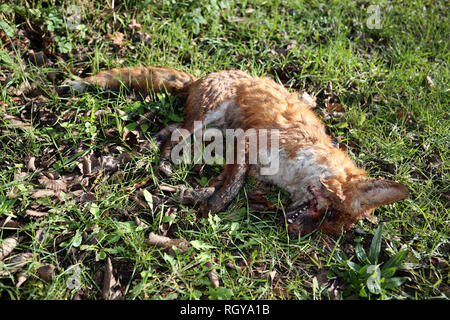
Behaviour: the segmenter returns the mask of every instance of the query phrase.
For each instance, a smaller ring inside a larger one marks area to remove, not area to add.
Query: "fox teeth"
[[[297,212],[293,215],[294,216],[290,218],[286,221],[290,224],[293,223],[299,215],[299,213]]]

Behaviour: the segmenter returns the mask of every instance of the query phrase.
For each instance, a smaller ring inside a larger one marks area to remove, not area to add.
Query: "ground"
[[[0,222],[0,297],[8,299],[421,299],[447,299],[449,295],[449,182],[449,99],[448,8],[444,1],[373,2],[367,1],[183,1],[45,1],[15,0],[0,4]],[[354,229],[334,238],[318,232],[304,237],[289,237],[282,210],[290,201],[284,191],[249,178],[239,195],[226,210],[208,218],[198,219],[195,206],[179,204],[179,189],[205,186],[220,172],[220,166],[179,166],[170,179],[156,171],[159,154],[149,138],[168,123],[183,121],[183,105],[169,95],[143,96],[124,90],[117,94],[92,89],[84,95],[58,95],[58,89],[65,79],[89,75],[108,68],[138,65],[170,66],[201,76],[214,71],[237,68],[256,76],[269,76],[293,91],[307,92],[317,99],[316,111],[335,140],[373,177],[381,176],[404,183],[411,191],[407,200],[377,209],[371,221],[360,221]]]

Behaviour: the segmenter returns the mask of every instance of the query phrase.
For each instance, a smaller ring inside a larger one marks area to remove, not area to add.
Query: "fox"
[[[193,192],[198,196],[199,212],[203,217],[224,210],[238,194],[244,185],[248,175],[288,191],[292,202],[283,212],[289,234],[303,236],[319,230],[327,234],[337,235],[349,230],[361,219],[369,217],[375,208],[405,199],[409,192],[408,188],[400,183],[382,178],[371,178],[364,169],[358,167],[348,154],[334,143],[323,122],[314,112],[315,102],[307,93],[292,92],[268,77],[254,77],[241,70],[227,70],[210,73],[199,78],[190,73],[167,67],[139,67],[118,68],[102,71],[92,76],[65,81],[63,86],[79,93],[84,91],[91,85],[110,90],[118,90],[122,85],[141,93],[168,93],[180,99],[185,105],[185,120],[180,126],[172,124],[160,131],[154,138],[160,147],[159,169],[167,174],[171,172],[170,154],[176,143],[169,138],[174,131],[181,128],[192,134],[196,120],[211,124],[223,130],[232,128],[253,129],[277,129],[279,134],[278,155],[279,166],[276,173],[269,175],[261,175],[258,165],[246,161],[239,163],[226,163],[218,178],[208,187],[211,192]]]

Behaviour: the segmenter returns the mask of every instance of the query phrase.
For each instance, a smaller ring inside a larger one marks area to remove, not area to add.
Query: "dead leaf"
[[[28,174],[23,172],[22,173],[20,167],[16,173],[15,173],[13,182],[20,183],[24,182],[26,177],[28,176]],[[20,189],[16,186],[14,185],[8,194],[8,198],[10,199],[15,198],[21,193]]]
[[[40,67],[41,66],[45,65],[48,60],[48,59],[43,51],[34,52],[31,48],[28,52],[28,57],[31,62]]]
[[[40,189],[31,194],[31,196],[34,200],[35,199],[41,198],[49,196],[50,197],[59,195],[59,191],[58,193],[54,190],[44,189]]]
[[[328,289],[327,291],[329,295],[330,299],[335,300],[339,300],[341,299],[340,286],[337,280],[334,280],[331,285]]]
[[[166,185],[160,185],[159,188],[161,191],[172,192],[177,192],[179,189],[177,187]]]
[[[270,272],[269,273],[270,282],[273,283],[274,280],[277,274],[277,272],[278,271],[274,270]]]
[[[22,226],[19,222],[12,220],[12,218],[13,217],[9,216],[5,219],[0,220],[0,228],[11,229],[18,229],[22,227]]]
[[[36,168],[35,163],[36,157],[32,156],[31,156],[28,161],[27,164],[27,169],[31,171],[36,171]]]
[[[160,233],[162,236],[166,236],[173,222],[177,215],[177,209],[175,208],[170,208],[164,213],[164,217],[169,217],[168,222],[160,224],[159,229],[158,229]]]
[[[325,100],[325,107],[326,107],[328,111],[340,112],[344,112],[345,110],[344,106],[337,102],[339,101],[337,97],[335,96],[331,96]]]
[[[111,39],[114,44],[120,47],[121,47],[125,44],[124,39],[125,35],[124,34],[120,32],[117,32],[113,34],[108,34],[104,37],[107,39]]]
[[[96,157],[92,154],[83,157],[82,162],[77,165],[80,169],[81,173],[85,176],[89,176],[97,172],[101,169],[101,164],[98,158]]]
[[[186,252],[190,247],[190,243],[184,239],[172,239],[168,237],[155,234],[152,231],[146,241],[147,244],[151,245],[155,245],[161,248],[168,249],[172,247],[173,246],[177,247],[181,252]]]
[[[19,127],[25,130],[27,130],[31,129],[31,125],[32,124],[21,121],[18,117],[6,114],[4,114],[2,115],[3,119],[8,120],[11,125],[17,127]]]
[[[370,214],[365,217],[366,219],[367,220],[373,224],[378,224],[378,220],[377,216],[374,215],[374,214]]]
[[[206,264],[207,267],[211,269],[211,270],[207,272],[207,275],[211,282],[214,288],[218,288],[220,285],[219,278],[215,269],[214,268],[215,263],[208,261]]]
[[[25,217],[29,216],[34,217],[45,217],[49,215],[49,213],[47,212],[43,212],[32,210],[26,210],[26,212],[24,216]]]
[[[129,25],[128,23],[128,28],[132,30],[136,29],[138,30],[142,28],[141,24],[140,24],[135,21],[137,20],[133,18],[132,20],[131,18]]]
[[[9,255],[19,243],[20,242],[20,238],[18,237],[11,237],[2,241],[0,247],[0,261],[1,261]]]
[[[95,195],[91,193],[86,193],[85,191],[80,197],[79,201],[82,203],[93,202],[95,202],[97,199]]]
[[[28,278],[28,276],[25,272],[21,271],[17,273],[16,278],[16,288],[19,288]]]
[[[53,265],[48,264],[41,267],[37,270],[37,273],[41,279],[47,282],[51,282],[54,278],[55,277],[55,273],[56,267]]]
[[[53,180],[48,178],[47,177],[42,175],[38,178],[38,182],[44,187],[58,192],[61,191],[67,192],[68,189],[67,186],[66,182],[62,179]]]
[[[25,252],[27,253],[22,253],[8,258],[4,260],[3,264],[0,265],[0,266],[4,266],[3,267],[0,271],[0,276],[5,276],[9,275],[18,271],[22,268],[28,263],[31,262],[33,255],[31,252]],[[4,272],[2,269],[5,269]]]
[[[114,277],[113,271],[113,267],[111,261],[108,256],[105,263],[105,269],[103,281],[102,295],[102,299],[107,300],[123,300],[123,295],[121,289],[120,281]]]

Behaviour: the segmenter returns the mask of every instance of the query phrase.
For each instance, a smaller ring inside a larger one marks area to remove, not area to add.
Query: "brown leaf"
[[[19,288],[28,278],[28,274],[22,271],[21,271],[17,273],[16,278],[16,288]]]
[[[121,290],[120,281],[114,277],[113,271],[113,267],[111,261],[108,256],[105,263],[105,269],[103,281],[102,295],[102,299],[107,300],[123,300],[123,295]]]
[[[12,126],[19,127],[25,130],[27,130],[31,129],[31,125],[32,124],[21,121],[18,117],[6,114],[4,114],[2,115],[3,119],[8,120]]]
[[[18,237],[11,237],[2,241],[0,247],[0,261],[1,261],[9,255],[19,243],[20,242],[20,238]]]
[[[117,32],[113,34],[108,34],[104,37],[106,37],[106,39],[111,39],[115,45],[121,47],[125,44],[124,39],[125,35],[124,34],[120,32]]]
[[[338,98],[335,96],[331,96],[325,100],[325,105],[327,109],[327,110],[331,111],[340,112],[344,112],[345,110],[344,106],[338,103]]]
[[[85,192],[80,196],[80,200],[79,200],[81,203],[94,202],[97,200],[95,195],[91,193],[87,193]]]
[[[28,176],[28,174],[20,171],[20,169],[18,169],[14,176],[14,182],[19,183],[24,182],[26,177]],[[8,194],[8,198],[16,198],[21,192],[17,186],[13,186],[9,193]]]
[[[37,272],[39,276],[42,279],[47,282],[51,282],[54,279],[55,275],[55,271],[56,267],[53,265],[48,264],[41,267],[37,270]]]
[[[22,226],[19,222],[12,220],[12,216],[11,218],[10,216],[5,219],[0,220],[0,228],[11,229],[18,229],[22,227]]]
[[[159,188],[161,191],[172,192],[177,192],[179,190],[178,187],[171,186],[167,185],[160,185]]]
[[[25,217],[29,216],[36,217],[45,217],[49,215],[49,213],[47,212],[43,212],[32,210],[26,210],[26,212],[24,216]]]
[[[171,246],[175,246],[182,252],[186,252],[190,247],[190,243],[184,239],[172,239],[168,237],[155,234],[152,231],[146,241],[147,244],[151,245],[155,245],[161,248],[167,249],[173,247]]]
[[[170,217],[170,218],[169,222],[163,223],[159,226],[159,231],[162,236],[166,236],[173,222],[177,215],[177,209],[175,208],[169,208],[164,214],[165,217]]]
[[[274,280],[277,274],[277,272],[278,271],[274,270],[270,272],[269,273],[270,282],[273,283]]]
[[[207,272],[207,275],[211,282],[214,288],[218,288],[220,285],[219,278],[215,269],[214,268],[215,263],[214,263],[210,261],[206,263],[206,266],[211,269],[211,270]]]
[[[66,182],[62,179],[54,180],[50,179],[45,176],[42,176],[38,178],[38,182],[44,187],[58,192],[61,191],[67,192],[68,189],[67,186]]]
[[[335,300],[339,300],[341,299],[341,295],[340,290],[341,288],[338,281],[336,280],[334,280],[330,286],[327,291],[329,295],[330,299]]]
[[[31,171],[36,171],[36,168],[35,163],[36,157],[32,156],[31,156],[28,161],[26,167],[27,165],[27,169]]]
[[[141,24],[137,23],[135,19],[133,19],[135,18],[131,19],[129,25],[128,23],[128,28],[132,30],[136,29],[138,30],[142,28]]]
[[[31,194],[31,197],[34,199],[36,199],[45,197],[50,196],[48,197],[56,196],[60,193],[55,191],[56,190],[40,189]]]
[[[11,275],[9,274],[14,273],[18,271],[22,268],[28,263],[31,262],[33,255],[31,252],[25,252],[27,253],[22,253],[8,258],[4,260],[4,264],[0,265],[4,267],[0,269],[0,276]],[[5,269],[4,271],[1,269]]]

